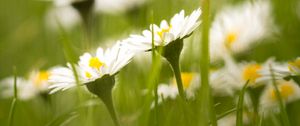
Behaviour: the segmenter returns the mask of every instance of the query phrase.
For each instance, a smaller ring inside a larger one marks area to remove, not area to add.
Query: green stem
[[[9,115],[9,119],[8,126],[11,126],[12,124],[13,119],[15,111],[16,103],[17,103],[17,99],[15,98],[14,98],[13,99],[10,110]]]
[[[170,64],[173,71],[174,75],[176,79],[176,82],[179,94],[180,95],[182,99],[186,99],[185,93],[183,87],[181,75],[179,62],[180,58],[180,54],[182,50],[183,46],[183,39],[178,39],[170,43],[166,46],[165,47],[164,53],[163,55]]]
[[[93,6],[95,2],[95,0],[86,0],[82,1],[77,1],[72,3],[72,5],[79,13],[83,21],[83,24],[87,38],[87,41],[90,42],[92,41],[92,35],[94,18],[92,8],[93,10]]]
[[[179,95],[182,97],[180,98],[186,99],[185,93],[183,87],[181,75],[179,64],[179,61],[173,61],[175,62],[170,62],[170,64],[173,70],[175,76],[176,82],[178,89]]]
[[[18,97],[17,92],[17,80],[16,67],[13,68],[14,74],[14,96],[11,106],[9,114],[8,125],[9,126],[13,125],[12,124],[13,119],[14,115],[17,102]]]
[[[202,0],[202,6],[203,10],[202,21],[203,21],[202,26],[203,27],[202,36],[201,46],[200,65],[201,86],[199,95],[200,99],[200,108],[199,112],[200,116],[200,122],[199,120],[200,125],[209,125],[209,119],[212,125],[212,126],[216,126],[217,124],[216,115],[214,110],[213,101],[211,94],[211,90],[209,84],[209,66],[210,62],[209,47],[209,39],[210,19],[210,0]]]
[[[108,110],[115,125],[116,126],[120,126],[114,107],[112,97],[112,90],[114,86],[115,82],[114,76],[107,75],[103,75],[102,77],[92,82],[87,83],[86,85],[88,90],[92,93],[98,96],[102,101],[105,105]]]
[[[115,125],[116,126],[120,126],[119,122],[118,121],[116,113],[114,107],[112,99],[112,96],[110,92],[108,95],[109,96],[104,97],[106,98],[101,98],[103,102],[107,108],[110,114]]]
[[[154,105],[155,109],[155,118],[154,125],[157,126],[159,125],[159,120],[158,115],[159,117],[158,110],[158,84],[156,80],[158,79],[156,77],[154,80],[154,101],[155,105],[154,103],[155,107]],[[154,37],[154,32],[155,31],[151,30],[151,36],[152,40],[151,38],[152,52],[151,50],[152,54],[152,60],[153,62],[157,62],[156,59],[157,61],[157,56],[155,52]],[[153,10],[151,10],[151,23],[155,22],[154,21],[153,16],[154,18]],[[152,65],[152,70],[154,70],[155,64]],[[154,29],[154,27],[155,26],[151,25],[151,29]],[[159,54],[161,51],[161,49],[158,49]]]
[[[275,77],[271,64],[269,66],[271,74],[272,79],[272,83],[274,87],[276,96],[280,109],[280,115],[284,126],[290,126],[290,125],[287,113],[285,107],[284,103],[283,102],[282,98],[276,83]]]
[[[240,92],[237,108],[236,123],[237,126],[243,126],[243,112],[244,100],[244,96],[247,86],[249,82],[249,80],[248,80],[243,87],[242,91]]]

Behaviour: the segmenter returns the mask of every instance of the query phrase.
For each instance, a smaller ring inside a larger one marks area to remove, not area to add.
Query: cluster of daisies
[[[264,62],[266,63],[248,62],[237,62],[234,58],[234,54],[247,51],[254,44],[271,35],[277,31],[271,16],[271,4],[267,1],[259,1],[255,2],[245,2],[238,6],[234,6],[226,7],[217,14],[214,19],[210,31],[210,55],[213,62],[220,60],[224,60],[224,67],[210,70],[210,84],[214,96],[230,96],[235,97],[239,91],[241,91],[247,81],[250,89],[263,88],[263,90],[260,94],[260,98],[259,107],[261,114],[266,114],[266,111],[274,111],[278,108],[276,91],[272,83],[276,83],[280,95],[282,99],[286,103],[294,101],[300,98],[300,89],[296,78],[300,75],[300,58],[287,62],[276,62],[273,57]],[[140,34],[132,34],[127,38],[117,42],[110,48],[104,49],[100,47],[93,53],[85,53],[79,57],[79,61],[75,64],[67,63],[66,67],[59,66],[51,68],[46,71],[33,72],[29,78],[17,78],[18,90],[18,95],[22,98],[26,99],[40,93],[52,93],[69,89],[78,85],[87,85],[104,77],[113,77],[137,55],[149,51],[153,51],[158,47],[167,47],[172,44],[179,42],[183,44],[185,39],[191,36],[193,32],[202,23],[199,19],[201,14],[201,9],[196,9],[191,14],[186,16],[184,9],[173,16],[170,21],[163,20],[159,25],[151,24],[149,29],[145,30]],[[182,87],[186,97],[190,100],[194,99],[196,93],[200,86],[200,78],[199,73],[189,72],[181,72]],[[157,92],[159,97],[158,101],[162,104],[164,100],[171,99],[176,99],[179,95],[177,80],[174,78],[167,84],[159,84]],[[1,92],[3,96],[12,96],[13,92],[12,87],[13,78],[3,79],[2,84],[7,90]]]
[[[56,30],[59,28],[57,22],[58,20],[60,24],[60,25],[64,27],[66,30],[70,30],[73,27],[79,24],[83,21],[80,14],[74,7],[74,5],[79,3],[82,2],[87,2],[86,6],[87,5],[92,5],[88,7],[92,13],[99,14],[106,14],[115,15],[125,13],[129,13],[140,8],[147,3],[147,0],[84,0],[51,0],[52,2],[52,6],[48,11],[45,18],[46,18],[46,23],[50,30]]]

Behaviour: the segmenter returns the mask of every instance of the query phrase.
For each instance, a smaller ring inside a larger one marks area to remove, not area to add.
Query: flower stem
[[[104,97],[106,98],[101,98],[108,110],[110,114],[115,125],[116,126],[120,126],[118,121],[116,113],[114,107],[112,99],[112,97],[111,93],[108,93],[108,96]]]
[[[14,74],[14,96],[11,106],[9,114],[8,125],[9,126],[13,125],[12,124],[13,116],[14,118],[15,109],[17,102],[18,97],[17,94],[17,79],[16,68],[15,67],[13,68]]]
[[[271,74],[272,79],[272,83],[274,87],[275,91],[275,93],[280,109],[280,115],[284,126],[290,126],[290,125],[287,113],[285,107],[284,103],[283,102],[282,98],[276,83],[274,72],[272,68],[271,63],[269,66]]]
[[[243,126],[243,115],[244,99],[244,95],[246,91],[247,86],[249,82],[249,79],[244,85],[239,95],[238,103],[237,108],[236,121],[236,125],[239,126]]]
[[[105,75],[100,78],[92,82],[86,84],[89,91],[94,94],[98,96],[102,101],[105,105],[108,110],[115,125],[116,126],[120,126],[114,107],[112,97],[112,90],[114,86],[115,82],[114,76],[106,75]]]
[[[72,3],[72,5],[79,13],[83,21],[83,24],[85,31],[88,43],[89,42],[93,41],[92,40],[92,35],[94,18],[93,13],[93,6],[95,2],[95,0],[86,0],[82,1],[77,1]],[[86,44],[85,42],[84,44]]]
[[[182,99],[186,99],[185,94],[183,87],[181,75],[179,62],[180,58],[180,54],[182,50],[183,46],[183,39],[178,39],[165,46],[164,54],[163,55],[167,60],[170,64],[176,79],[176,82],[179,94],[180,95]]]

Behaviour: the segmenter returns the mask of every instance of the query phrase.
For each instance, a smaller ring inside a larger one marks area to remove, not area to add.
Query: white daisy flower
[[[300,57],[297,58],[297,59],[288,63],[288,67],[292,75],[300,75]]]
[[[230,114],[218,120],[218,126],[236,126],[236,113],[232,113],[234,114]],[[249,125],[250,121],[250,119],[249,114],[244,112],[243,115],[243,125]]]
[[[114,14],[124,13],[125,12],[140,6],[146,3],[147,0],[95,0],[95,4],[94,8],[95,12],[103,13]]]
[[[218,58],[223,57],[224,53],[238,53],[247,50],[250,46],[252,44],[265,37],[270,34],[270,27],[273,24],[271,19],[270,12],[271,11],[269,1],[258,1],[256,2],[246,2],[240,6],[234,7],[228,7],[220,11],[220,13],[216,16],[211,28],[210,33],[210,53],[213,60]]]
[[[80,15],[76,9],[72,7],[71,3],[75,1],[72,0],[54,0],[53,3],[54,5],[48,11],[46,15],[45,20],[47,27],[52,30],[55,31],[59,30],[60,24],[64,29],[69,30],[74,27],[80,24],[81,20],[81,19]]]
[[[37,92],[32,84],[27,80],[21,77],[17,77],[17,89],[18,93],[17,95],[19,99],[23,100],[27,100],[33,98]],[[14,77],[9,77],[0,81],[1,87],[1,97],[6,98],[10,98],[14,96]]]
[[[274,79],[279,80],[280,80],[291,75],[291,70],[290,72],[289,67],[287,63],[275,62],[276,61],[272,58],[265,64],[267,65],[269,65],[260,70],[260,74],[263,74],[261,75],[265,77],[263,78],[258,78],[261,80],[267,80],[271,81],[272,79],[272,74],[274,75]],[[274,73],[271,73],[271,69],[272,67],[272,72]]]
[[[212,73],[212,77],[215,76],[212,79],[212,84],[213,90],[215,86],[216,87],[218,87],[214,89],[219,89],[218,86],[222,85],[222,87],[226,87],[223,93],[231,95],[237,90],[241,90],[245,83],[248,81],[248,86],[252,87],[256,87],[266,83],[270,80],[270,76],[267,76],[261,73],[262,70],[268,68],[269,66],[269,62],[273,61],[272,60],[272,59],[267,60],[266,62],[262,64],[254,62],[250,62],[236,63],[232,60],[230,59],[226,59],[225,64],[226,62],[225,67],[217,71]],[[220,91],[215,91],[222,93],[222,89],[218,90]]]
[[[30,73],[29,78],[27,78],[17,77],[17,87],[18,97],[23,100],[31,99],[32,98],[42,93],[44,93],[48,91],[48,86],[49,88],[50,83],[48,83],[48,79],[50,75],[52,70],[56,68],[57,67],[53,67],[46,71],[38,71],[36,70]],[[2,88],[0,89],[3,89],[1,95],[5,97],[13,97],[14,93],[14,77],[8,77],[0,82]]]
[[[224,68],[222,69],[215,70],[210,73],[210,85],[212,89],[212,94],[215,96],[233,96],[235,92],[234,86],[230,83],[228,83],[226,78],[227,76],[227,72],[224,71],[226,71]]]
[[[80,60],[76,66],[76,70],[78,74],[78,78],[80,82],[81,83],[85,84],[96,80],[104,76],[105,75],[113,76],[114,75],[118,72],[126,65],[130,62],[135,53],[125,46],[119,41],[111,48],[109,48],[104,51],[101,47],[98,48],[95,55],[88,53],[84,53],[81,57],[80,55]],[[63,67],[53,70],[49,80],[52,84],[50,87],[52,89],[51,93],[53,93],[59,90],[65,90],[70,88],[76,86],[76,82],[73,71],[70,65],[67,66],[69,67]]]
[[[199,87],[200,79],[200,75],[196,73],[192,73],[182,72],[181,75],[183,84],[183,88],[185,91],[187,98],[190,99],[195,97],[195,92]],[[166,99],[170,98],[171,99],[175,99],[178,95],[179,94],[178,92],[175,78],[173,78],[170,83],[171,84],[159,84],[157,92],[159,97],[158,101],[160,102],[163,100],[161,99]]]
[[[59,7],[64,6],[68,6],[75,2],[81,1],[83,0],[53,0],[53,2],[54,6]]]
[[[291,80],[290,81],[282,80],[278,80],[276,81],[278,89],[282,99],[285,103],[288,103],[299,99],[300,97],[300,88],[297,83]],[[260,112],[266,114],[266,116],[269,112],[274,111],[278,111],[278,103],[276,93],[273,85],[271,84],[269,84],[269,85],[265,90],[262,95],[260,99]]]
[[[191,15],[185,16],[185,13],[183,9],[180,13],[174,15],[169,23],[165,20],[164,20],[160,23],[160,27],[154,24],[150,25],[150,30],[144,30],[142,34],[143,35],[132,35],[126,40],[128,40],[127,44],[131,46],[131,48],[142,51],[144,51],[148,50],[152,48],[152,33],[151,31],[153,30],[154,36],[154,45],[157,46],[165,46],[174,41],[178,39],[183,39],[188,36],[200,25],[200,21],[198,21],[199,18],[201,14],[201,10],[199,9],[194,10]],[[152,28],[153,25],[153,29]]]

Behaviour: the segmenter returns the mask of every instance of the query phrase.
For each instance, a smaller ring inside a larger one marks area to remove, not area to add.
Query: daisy
[[[174,15],[171,19],[169,23],[165,20],[161,21],[160,26],[154,25],[156,24],[151,24],[149,30],[144,30],[141,35],[132,34],[128,39],[128,40],[127,44],[131,46],[131,48],[142,51],[146,51],[152,49],[152,30],[154,34],[154,45],[157,46],[165,46],[172,42],[179,39],[183,39],[188,36],[200,25],[200,21],[198,21],[199,18],[201,14],[201,9],[197,9],[190,14],[192,15],[185,16],[185,11],[183,10],[179,13]]]
[[[200,78],[199,74],[195,73],[182,72],[181,75],[183,84],[183,88],[185,92],[188,99],[191,99],[195,97],[195,91],[199,88]],[[178,94],[177,86],[175,78],[172,78],[172,79],[169,84],[161,84],[158,86],[158,90],[157,92],[159,97],[158,102],[162,102],[163,99],[176,99],[179,93]]]
[[[213,71],[211,77],[211,81],[212,89],[218,94],[233,95],[237,90],[241,90],[245,83],[248,81],[248,86],[253,88],[257,87],[261,85],[265,85],[266,83],[270,81],[271,77],[264,74],[261,71],[268,68],[270,63],[270,62],[274,62],[272,58],[271,58],[264,63],[248,62],[236,63],[231,59],[226,59],[224,67],[214,72]],[[221,86],[225,88],[222,90]]]
[[[288,103],[299,99],[300,97],[300,88],[297,83],[291,80],[290,81],[282,80],[278,80],[276,81],[279,93],[284,103]],[[271,111],[278,111],[278,104],[277,97],[274,86],[271,83],[265,90],[262,95],[260,99],[260,109],[261,113],[265,113],[266,114]]]
[[[219,120],[218,121],[218,126],[236,126],[236,114],[234,113],[232,114],[230,114],[224,117]],[[243,125],[249,125],[250,122],[250,118],[248,113],[243,113]]]
[[[80,61],[75,65],[76,75],[78,75],[78,79],[80,84],[84,84],[90,92],[98,96],[103,102],[107,108],[116,126],[120,125],[119,124],[114,107],[112,97],[112,90],[115,84],[115,75],[126,65],[130,62],[135,53],[131,50],[122,44],[119,40],[112,48],[109,48],[104,51],[101,47],[98,48],[95,55],[89,53],[85,53],[79,57]],[[50,76],[49,81],[53,84],[49,88],[53,89],[50,93],[56,92],[60,90],[65,90],[76,86],[77,81],[74,73],[73,72],[74,70],[69,63],[68,67],[62,67],[57,69],[52,72],[52,76]]]
[[[76,69],[78,75],[79,83],[86,84],[87,84],[103,77],[107,75],[112,77],[118,72],[126,65],[130,62],[135,53],[124,46],[122,44],[119,40],[112,48],[109,48],[104,51],[101,47],[98,48],[95,55],[89,53],[85,53],[81,56],[80,57],[80,61],[75,65]],[[50,76],[49,81],[53,84],[49,87],[52,89],[51,93],[53,93],[60,90],[65,90],[73,87],[76,86],[76,82],[73,71],[70,64],[68,64],[68,67],[61,67],[56,69],[52,71],[52,76]]]
[[[300,73],[300,57],[299,57],[293,61],[289,62],[288,65],[289,71],[290,71],[292,75],[298,75],[299,77]]]
[[[275,62],[275,61],[273,58],[271,61],[270,59],[267,65],[269,66],[263,68],[263,69],[260,70],[260,74],[261,74],[265,77],[263,78],[259,78],[262,79],[271,81],[272,79],[272,75],[273,73],[275,81],[276,80],[280,80],[283,79],[292,75],[288,64],[284,62]],[[272,74],[271,72],[271,71],[273,72]],[[272,68],[272,70],[270,69]]]
[[[53,6],[48,10],[46,15],[45,18],[46,23],[48,28],[55,31],[59,30],[60,26],[61,25],[64,29],[69,30],[73,28],[81,23],[81,19],[80,15],[75,8],[73,8],[71,4],[72,4],[73,0],[54,0],[53,2]]]
[[[153,42],[155,47],[163,47],[163,51],[162,55],[169,63],[172,69],[176,79],[177,83],[176,82],[177,86],[181,98],[186,99],[185,94],[183,90],[182,80],[180,74],[180,67],[179,62],[180,58],[180,54],[182,50],[183,46],[183,42],[184,38],[188,37],[200,24],[198,20],[201,14],[201,9],[196,9],[198,10],[193,11],[191,15],[185,17],[184,14],[184,10],[183,10],[179,13],[174,15],[171,19],[170,23],[169,23],[165,20],[162,21],[159,28],[157,25],[153,24],[150,25],[150,30],[145,30],[143,31],[143,35],[132,35],[128,38],[126,43],[131,49],[139,51],[148,51],[152,49],[152,32],[153,34]]]
[[[32,98],[40,94],[43,94],[48,92],[48,88],[50,84],[48,81],[50,75],[52,70],[56,68],[57,67],[53,67],[46,71],[41,71],[35,70],[30,73],[29,78],[17,77],[17,83],[18,97],[23,100],[27,100]],[[14,93],[14,77],[8,77],[0,82],[3,90],[2,91],[2,96],[7,97],[13,97]]]
[[[95,12],[105,13],[112,14],[117,14],[132,10],[133,9],[142,5],[146,3],[147,0],[95,0],[95,3],[94,8]]]
[[[223,9],[216,15],[215,19],[212,24],[210,32],[210,52],[212,60],[222,57],[226,53],[238,53],[247,50],[250,46],[252,44],[258,41],[267,36],[271,33],[270,28],[272,26],[272,22],[270,14],[271,11],[269,2],[265,1],[259,1],[255,2],[246,2],[240,6],[234,7],[228,7]]]

